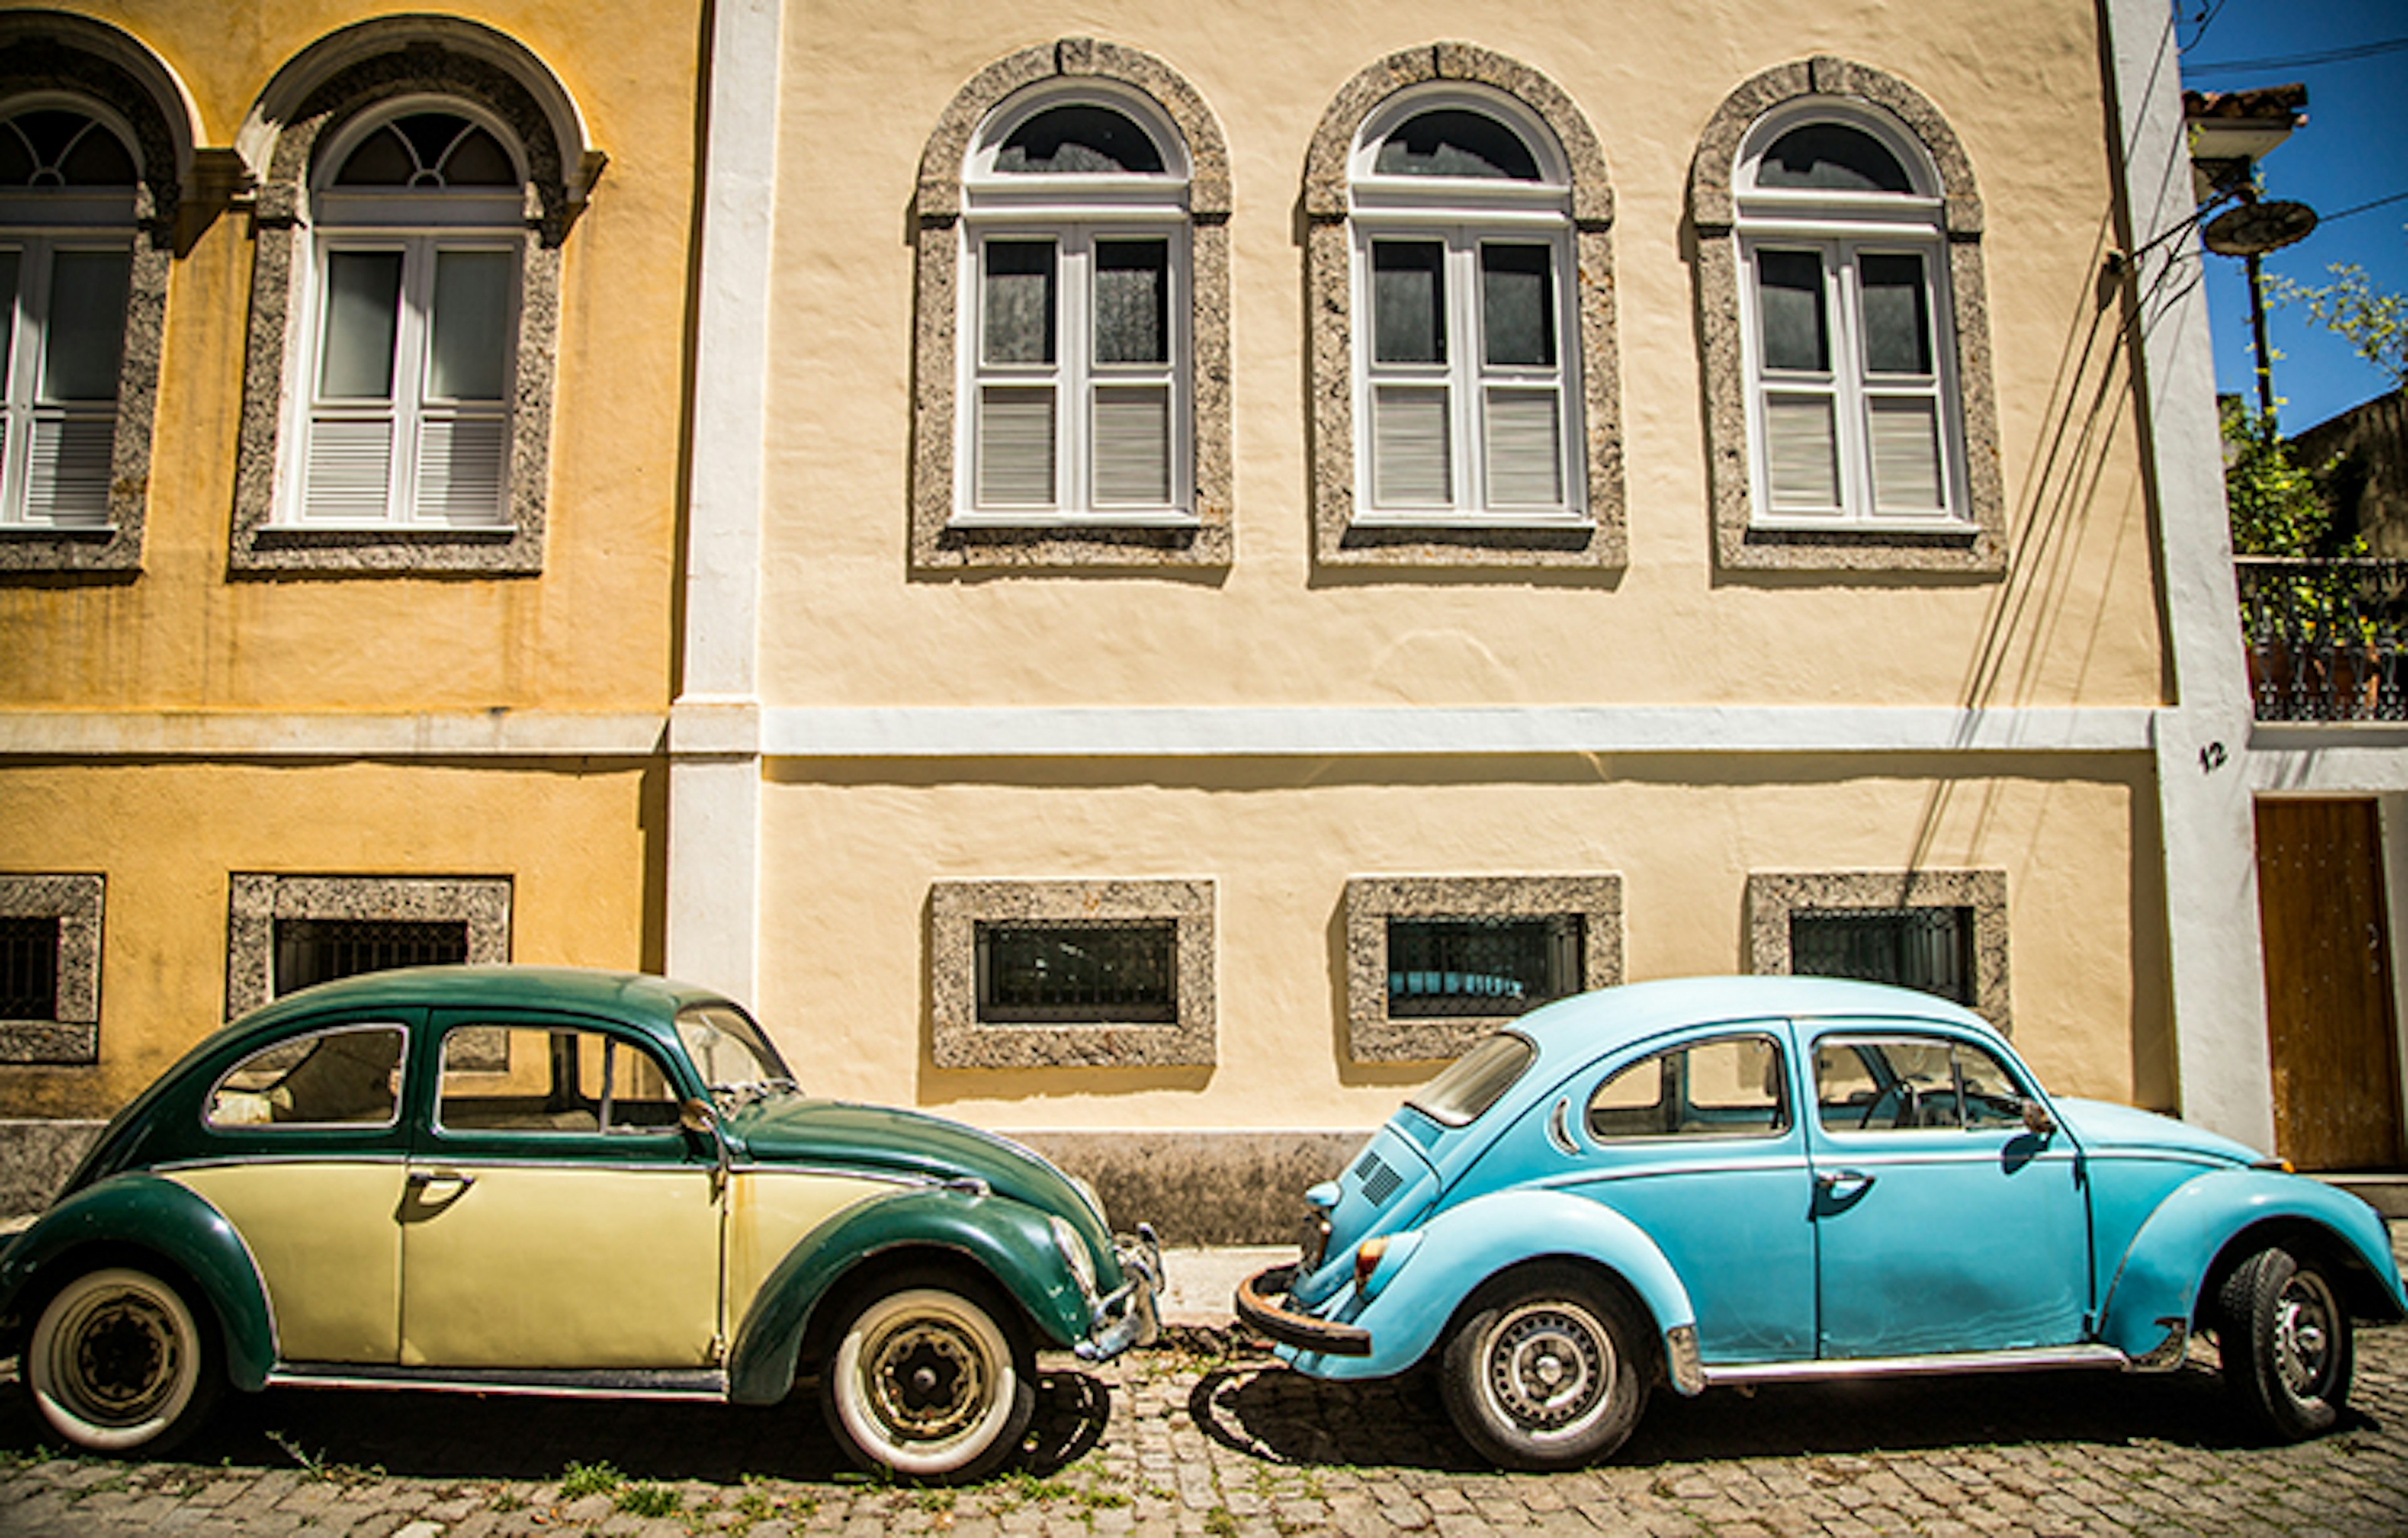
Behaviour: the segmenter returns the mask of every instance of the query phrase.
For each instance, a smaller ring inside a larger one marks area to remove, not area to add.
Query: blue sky
[[[2224,92],[2299,81],[2309,87],[2308,122],[2259,164],[2267,197],[2304,201],[2324,220],[2309,238],[2266,257],[2265,270],[2308,284],[2329,282],[2329,265],[2356,262],[2381,291],[2408,294],[2408,196],[2356,214],[2346,210],[2408,192],[2408,46],[2333,62],[2297,62],[2300,56],[2408,39],[2408,0],[2174,0],[2186,88]],[[2276,305],[2268,313],[2274,388],[2283,429],[2294,433],[2386,392],[2390,381],[2296,305]],[[2208,293],[2220,391],[2255,395],[2246,285],[2240,260],[2209,254]]]

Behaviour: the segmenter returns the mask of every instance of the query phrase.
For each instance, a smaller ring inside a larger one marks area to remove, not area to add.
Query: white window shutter
[[[1828,396],[1770,395],[1764,405],[1767,443],[1767,468],[1771,502],[1775,508],[1829,510],[1840,506],[1836,434],[1832,402]]]
[[[29,524],[73,526],[107,524],[108,510],[115,423],[114,416],[34,417],[26,485],[25,516]]]
[[[1875,509],[1882,511],[1934,512],[1945,508],[1935,402],[1927,397],[1877,397],[1869,402]]]
[[[1095,498],[1098,504],[1161,506],[1170,501],[1170,407],[1168,390],[1164,386],[1097,387],[1094,406]]]
[[[1563,503],[1562,450],[1557,396],[1554,391],[1492,390],[1487,395],[1486,486],[1488,505],[1498,507],[1560,507]]]
[[[1372,501],[1376,507],[1445,507],[1453,504],[1447,391],[1441,387],[1386,387],[1374,392],[1372,428]]]
[[[1049,386],[986,387],[981,394],[978,422],[977,466],[977,502],[982,506],[1049,507],[1055,502],[1054,391]]]
[[[312,423],[308,444],[302,512],[305,519],[341,523],[383,522],[389,515],[394,426],[390,420],[330,420]]]
[[[492,522],[501,518],[508,448],[505,422],[497,418],[435,418],[423,421],[420,434],[415,511],[420,518],[457,523]]]

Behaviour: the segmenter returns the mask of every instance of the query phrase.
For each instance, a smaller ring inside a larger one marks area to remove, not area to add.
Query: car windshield
[[[1408,1104],[1446,1127],[1464,1127],[1488,1110],[1525,1071],[1537,1055],[1531,1042],[1517,1034],[1503,1031],[1482,1042],[1422,1091],[1407,1100]]]
[[[690,1007],[678,1014],[677,1030],[688,1056],[715,1097],[728,1106],[774,1092],[796,1092],[798,1086],[779,1055],[754,1023],[732,1004],[715,1003]]]

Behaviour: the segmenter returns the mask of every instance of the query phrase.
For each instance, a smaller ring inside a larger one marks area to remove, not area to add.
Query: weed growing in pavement
[[[676,1514],[682,1505],[682,1493],[674,1487],[655,1482],[638,1482],[618,1490],[615,1497],[615,1509],[643,1517],[661,1517]]]
[[[1233,1513],[1224,1505],[1216,1504],[1207,1512],[1204,1520],[1205,1531],[1215,1538],[1234,1538],[1239,1531],[1239,1523]]]
[[[590,1495],[613,1495],[626,1483],[625,1476],[607,1460],[587,1464],[572,1460],[566,1465],[560,1482],[560,1494],[563,1499],[572,1501]]]
[[[322,1453],[313,1454],[282,1432],[271,1430],[264,1433],[266,1439],[293,1460],[307,1479],[315,1482],[333,1482],[348,1488],[385,1477],[387,1472],[383,1465],[376,1464],[364,1467],[330,1460]]]
[[[22,1449],[0,1449],[0,1473],[15,1473],[51,1460],[57,1455],[50,1449],[36,1443],[33,1447]]]
[[[528,1503],[525,1498],[512,1489],[503,1488],[495,1491],[487,1501],[487,1509],[498,1513],[512,1513],[525,1508]]]

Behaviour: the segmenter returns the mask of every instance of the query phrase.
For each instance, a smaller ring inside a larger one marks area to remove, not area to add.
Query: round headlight
[[[1057,1215],[1050,1217],[1049,1224],[1056,1247],[1079,1282],[1082,1294],[1092,1304],[1096,1297],[1097,1274],[1094,1258],[1083,1239],[1068,1221]]]

